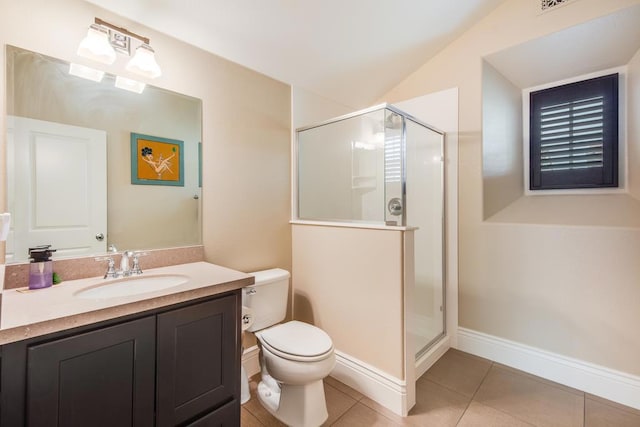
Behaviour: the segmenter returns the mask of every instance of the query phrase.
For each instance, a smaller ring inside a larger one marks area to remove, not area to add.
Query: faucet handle
[[[133,252],[133,264],[131,269],[131,273],[134,274],[139,275],[143,273],[143,272],[140,267],[139,262],[139,257],[148,255],[148,252],[144,252],[136,251],[137,252]]]
[[[110,256],[105,256],[103,257],[97,257],[96,256],[95,261],[102,262],[107,261],[108,263],[108,267],[106,272],[104,276],[104,280],[105,279],[109,277],[116,278],[118,277],[118,273],[115,268],[115,263],[114,259]]]

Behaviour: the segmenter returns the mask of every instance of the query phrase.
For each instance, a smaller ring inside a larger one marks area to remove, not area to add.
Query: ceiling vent
[[[558,6],[568,3],[573,0],[541,0],[541,9],[542,11],[546,11]]]

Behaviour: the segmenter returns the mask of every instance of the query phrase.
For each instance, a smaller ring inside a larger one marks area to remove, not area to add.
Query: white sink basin
[[[184,284],[188,282],[189,277],[184,275],[165,274],[167,275],[159,275],[139,276],[124,278],[89,287],[74,293],[75,297],[86,299],[101,299],[135,295],[147,293],[170,288]]]

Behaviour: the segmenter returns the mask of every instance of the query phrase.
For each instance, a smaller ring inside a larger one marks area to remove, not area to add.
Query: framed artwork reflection
[[[131,132],[131,183],[141,185],[153,185],[184,186],[184,158],[183,149],[184,145],[183,141],[135,133]]]

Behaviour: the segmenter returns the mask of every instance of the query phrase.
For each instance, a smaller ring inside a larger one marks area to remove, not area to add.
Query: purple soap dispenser
[[[51,249],[51,245],[45,245],[32,248],[29,248],[29,256],[31,260],[29,274],[29,289],[40,289],[52,286],[53,280],[53,268],[51,258],[52,253],[56,251],[56,249]]]

